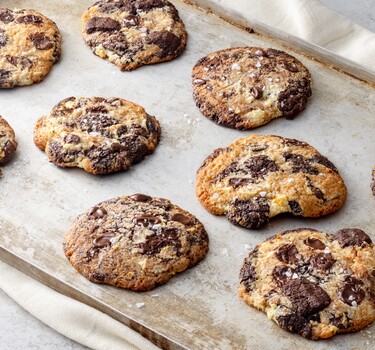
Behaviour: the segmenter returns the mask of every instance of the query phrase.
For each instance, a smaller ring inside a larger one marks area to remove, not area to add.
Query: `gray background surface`
[[[48,350],[59,349],[86,349],[86,348],[59,334],[35,318],[27,312],[0,290],[0,310],[1,314],[0,321],[0,329],[1,349],[5,350],[10,349],[44,349]],[[320,0],[326,5],[332,9],[352,19],[363,26],[375,32],[375,8],[373,0],[362,0],[354,2],[351,0]]]

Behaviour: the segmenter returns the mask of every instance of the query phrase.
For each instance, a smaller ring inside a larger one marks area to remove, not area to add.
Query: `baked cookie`
[[[239,296],[248,304],[265,313],[282,328],[312,339],[328,338],[338,333],[358,331],[375,320],[375,248],[369,236],[361,229],[343,229],[333,235],[311,229],[297,229],[278,234],[259,244],[245,259],[240,274]]]
[[[317,217],[331,213],[338,209],[346,199],[346,187],[335,166],[315,149],[303,141],[275,136],[252,135],[245,138],[237,139],[227,147],[216,149],[205,161],[197,173],[196,194],[203,206],[211,213],[217,215],[226,215],[231,223],[251,229],[258,229],[268,224],[270,218],[282,213],[289,213],[306,217]]]
[[[18,86],[30,85],[42,81],[51,69],[53,64],[59,60],[61,49],[61,36],[55,23],[51,20],[40,13],[33,10],[24,9],[20,10],[17,9],[13,11],[6,8],[0,8],[0,88],[12,88]]]
[[[95,174],[104,174],[127,169],[133,164],[142,161],[146,155],[153,153],[160,136],[160,125],[156,118],[147,114],[141,106],[121,98],[81,97],[70,97],[60,102],[54,107],[49,115],[38,119],[34,132],[34,142],[40,149],[45,151],[50,161],[61,167],[77,167],[82,168],[86,171]]]
[[[265,124],[276,118],[283,116],[288,119],[293,119],[299,112],[303,110],[311,94],[311,79],[309,71],[300,61],[285,52],[273,49],[263,49],[256,47],[241,47],[228,49],[212,53],[199,60],[194,67],[192,75],[193,89],[193,96],[196,104],[204,116],[221,125],[242,130],[252,129]]]
[[[97,2],[86,11],[82,16],[83,24],[82,29],[84,40],[97,56],[106,59],[115,64],[123,71],[131,71],[142,65],[151,64],[172,60],[181,54],[185,49],[187,38],[187,32],[177,10],[172,3],[166,0],[102,0]]]
[[[374,196],[375,196],[375,165],[372,169],[372,176],[371,189]]]
[[[0,165],[4,165],[6,163],[11,159],[15,152],[17,148],[17,143],[15,140],[15,135],[14,131],[5,119],[3,119],[0,115]]]
[[[145,291],[167,282],[172,276],[194,266],[205,257],[208,250],[208,237],[203,225],[191,214],[173,204],[168,200],[160,198],[154,198],[141,194],[119,197],[98,204],[86,213],[78,217],[67,233],[64,243],[65,254],[72,264],[80,273],[93,282],[109,284],[122,288],[138,291]]]

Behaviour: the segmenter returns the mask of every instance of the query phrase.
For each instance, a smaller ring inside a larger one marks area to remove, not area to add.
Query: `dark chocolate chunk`
[[[151,32],[148,36],[148,43],[156,45],[161,48],[162,52],[159,56],[162,58],[174,53],[179,47],[181,44],[181,39],[177,36],[171,32],[167,31],[154,31],[156,32]]]
[[[4,84],[8,82],[8,78],[10,78],[11,74],[11,72],[7,70],[3,69],[0,69],[0,87]]]
[[[6,35],[4,30],[0,29],[0,47],[4,46],[6,45],[8,41],[8,37]]]
[[[303,80],[296,81],[290,84],[288,88],[280,93],[278,97],[278,108],[283,112],[283,116],[288,119],[292,119],[300,112],[304,109],[308,99],[312,94],[311,90],[310,83],[306,78],[301,79]]]
[[[310,164],[310,161],[301,155],[288,152],[284,152],[283,155],[286,161],[292,163],[292,172],[295,173],[300,172],[314,175],[318,175],[319,171],[314,167]]]
[[[281,261],[290,264],[294,264],[298,263],[299,260],[297,256],[298,255],[298,251],[295,245],[290,244],[286,244],[282,246],[281,246],[276,253],[277,258]]]
[[[130,198],[135,201],[140,202],[145,202],[149,201],[152,197],[148,196],[149,195],[139,194],[140,193],[132,195],[131,194]]]
[[[142,138],[141,138],[136,135],[132,135],[124,138],[123,142],[126,147],[128,156],[132,158],[132,163],[134,164],[138,163],[145,158],[148,154],[149,152],[146,144],[142,142]]]
[[[344,229],[340,230],[334,234],[334,240],[337,240],[342,248],[344,248],[350,246],[358,246],[363,247],[367,244],[372,244],[372,241],[370,237],[363,231],[359,229],[353,228],[346,228],[348,229]]]
[[[5,144],[3,148],[4,155],[0,160],[0,165],[2,165],[8,162],[16,151],[16,147],[14,143],[12,141],[8,140]]]
[[[105,274],[100,273],[96,271],[95,270],[92,274],[92,277],[96,280],[100,282],[104,282],[106,278],[107,275]]]
[[[116,122],[109,114],[92,113],[94,114],[83,115],[80,124],[80,128],[84,131],[89,132],[87,133],[94,132],[99,132],[103,134],[105,133],[106,129],[107,128],[117,123]]]
[[[144,12],[147,12],[152,10],[152,9],[164,7],[165,5],[164,1],[160,0],[139,0],[135,2],[135,6],[137,10]]]
[[[148,237],[146,242],[139,245],[142,250],[143,254],[150,255],[155,255],[159,253],[163,247],[170,246],[174,247],[177,251],[178,255],[178,249],[181,248],[181,243],[178,236],[178,230],[174,228],[169,229],[164,229],[159,233]]]
[[[345,279],[345,283],[343,288],[342,289],[340,294],[342,301],[351,306],[356,306],[360,304],[363,300],[365,298],[366,294],[363,288],[364,283],[361,281],[353,277],[350,277],[350,276]]]
[[[180,213],[176,213],[172,215],[171,220],[174,221],[179,222],[187,226],[192,224],[193,223],[191,219],[187,216]]]
[[[24,56],[14,56],[6,55],[5,57],[8,62],[14,66],[16,66],[21,65],[22,69],[32,66],[32,64],[31,60]]]
[[[252,285],[253,283],[256,279],[256,272],[255,268],[252,263],[251,260],[254,255],[253,256],[253,252],[246,260],[243,265],[240,271],[240,276],[239,274],[240,281],[245,287],[248,292],[253,290],[253,286]]]
[[[254,86],[252,87],[250,92],[252,96],[256,99],[261,99],[263,95],[263,92],[261,88]]]
[[[329,168],[335,172],[338,172],[337,168],[336,168],[332,162],[331,162],[325,157],[321,155],[315,155],[311,158],[311,162],[318,163],[325,166],[325,167]]]
[[[244,186],[250,184],[254,183],[254,180],[250,178],[241,178],[235,177],[237,178],[230,178],[228,182],[232,187],[236,189],[236,188]]]
[[[36,48],[40,50],[47,50],[52,48],[53,46],[53,44],[44,34],[40,33],[36,33],[29,36],[30,39],[33,43]]]
[[[94,246],[100,248],[111,245],[111,239],[117,235],[114,233],[108,232],[104,234],[99,236],[93,240],[93,242]]]
[[[97,247],[93,247],[89,249],[86,254],[86,260],[89,261],[96,255],[94,254],[96,254],[101,250]]]
[[[122,23],[124,27],[128,28],[135,27],[139,25],[139,17],[135,15],[128,15],[122,19]]]
[[[255,51],[254,54],[255,56],[260,57],[267,57],[267,53],[264,51],[260,49],[259,49]]]
[[[295,313],[291,313],[286,315],[277,317],[276,321],[282,329],[286,330],[290,332],[297,333],[301,335],[306,338],[311,338],[312,334],[311,325],[310,325],[308,320],[300,315]]]
[[[79,144],[81,140],[81,138],[77,135],[73,134],[69,134],[64,137],[64,142],[70,144]]]
[[[315,186],[311,179],[307,177],[307,184],[310,189],[315,196],[319,199],[325,202],[326,200],[323,192],[319,188]]]
[[[302,213],[302,209],[300,205],[297,201],[288,201],[289,206],[293,213],[296,214],[300,214]]]
[[[234,223],[233,224],[252,229],[258,229],[267,225],[269,221],[269,213],[270,207],[266,199],[261,197],[257,197],[251,200],[244,200],[234,199],[230,204],[228,213],[226,214],[230,222]]]
[[[126,36],[121,33],[111,35],[106,42],[105,40],[102,44],[104,48],[109,50],[119,55],[124,55],[127,50],[129,46],[127,41]]]
[[[106,209],[104,208],[95,206],[95,207],[92,208],[89,215],[89,218],[94,219],[102,219],[107,213]]]
[[[89,34],[100,31],[103,32],[112,32],[120,30],[120,23],[117,21],[111,18],[107,17],[93,17],[87,22],[86,27],[86,32]]]
[[[329,322],[336,327],[340,329],[343,329],[348,328],[351,322],[351,320],[347,312],[344,313],[338,316],[336,316],[333,314],[331,314],[329,318]]]
[[[279,170],[279,168],[276,163],[267,156],[265,155],[260,155],[258,156],[254,156],[245,161],[244,163],[246,171],[247,173],[248,171],[252,178],[261,178],[267,174],[271,172],[275,172]]]
[[[138,217],[137,218],[136,216],[135,221],[137,224],[141,224],[146,227],[147,226],[150,224],[152,225],[156,224],[161,223],[161,220],[157,217],[150,215],[143,215]]]
[[[328,306],[332,302],[329,296],[323,289],[317,285],[304,278],[296,279],[291,279],[289,277],[281,287],[282,292],[291,302],[293,311],[297,314],[303,316],[314,314],[322,310]]]
[[[22,17],[17,17],[15,22],[17,23],[32,24],[37,25],[37,26],[44,22],[43,21],[42,17],[34,15],[28,14],[30,15],[20,16]]]
[[[126,11],[132,14],[135,14],[135,9],[134,4],[133,2],[125,1],[120,1],[114,2],[112,1],[109,3],[104,2],[100,3],[101,2],[94,4],[99,7],[100,12],[105,13],[113,13],[117,11]]]
[[[305,147],[309,145],[306,142],[295,139],[289,138],[284,138],[283,140],[283,144],[287,146],[292,146]]]
[[[156,122],[155,123],[155,118],[147,114],[147,119],[146,124],[148,131],[153,133],[157,132],[159,128]]]
[[[266,145],[263,145],[254,144],[249,146],[250,150],[254,152],[259,152],[265,150],[270,146]]]
[[[322,272],[329,271],[335,262],[335,261],[330,253],[320,253],[316,254],[313,254],[310,258],[309,262],[313,268]]]
[[[281,64],[281,68],[282,67],[291,72],[295,73],[299,71],[297,66],[293,63],[286,62],[282,62]]]
[[[323,250],[324,250],[326,246],[323,242],[318,239],[314,238],[306,238],[308,239],[304,240],[304,244],[308,245],[309,246],[314,249]]]
[[[0,9],[0,21],[6,24],[12,22],[14,19],[13,11],[10,10],[5,8],[1,8],[3,9]]]
[[[276,284],[280,287],[285,284],[288,279],[290,279],[293,274],[296,273],[296,270],[288,266],[284,265],[279,265],[274,268],[272,274],[274,280]]]

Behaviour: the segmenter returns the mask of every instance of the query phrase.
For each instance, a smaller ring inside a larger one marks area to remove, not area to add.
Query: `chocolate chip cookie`
[[[40,149],[45,151],[50,161],[61,167],[77,167],[82,168],[86,171],[95,174],[105,174],[128,169],[132,164],[137,163],[153,152],[158,143],[160,135],[160,125],[156,118],[147,114],[141,106],[121,98],[83,97],[70,97],[60,102],[54,107],[49,115],[38,119],[34,132],[34,142]]]
[[[196,104],[204,116],[221,125],[242,130],[252,129],[265,124],[276,118],[281,117],[292,119],[300,112],[305,109],[306,104],[311,94],[311,79],[309,71],[300,61],[285,52],[273,49],[263,49],[256,47],[241,47],[228,49],[212,53],[199,60],[194,67],[192,72],[193,96]]]
[[[82,18],[83,22],[82,32],[86,44],[93,50],[94,54],[115,64],[123,71],[130,71],[135,69],[139,66],[172,60],[181,54],[185,49],[187,38],[187,32],[177,10],[172,3],[166,0],[102,0],[97,2],[84,13]]]
[[[59,60],[61,49],[61,36],[55,23],[51,20],[40,13],[33,10],[19,9],[13,11],[6,8],[0,8],[0,88],[12,88],[18,86],[30,85],[42,81],[51,69],[53,64]]]
[[[339,208],[346,199],[346,187],[336,167],[315,149],[303,141],[275,136],[252,135],[245,138],[238,139],[227,147],[216,149],[205,161],[197,173],[196,194],[203,206],[211,213],[217,215],[226,215],[230,222],[243,227],[253,229],[258,229],[268,224],[270,218],[282,213],[289,213],[306,217],[317,217],[331,213]]]
[[[205,257],[208,250],[208,236],[204,227],[193,215],[173,204],[168,200],[160,198],[153,198],[147,195],[137,194],[116,198],[100,203],[84,214],[78,217],[69,230],[65,238],[64,247],[65,254],[72,264],[80,273],[93,282],[109,284],[122,288],[138,291],[146,291],[165,283],[174,275],[194,266]]]
[[[17,148],[17,143],[15,140],[15,135],[14,131],[5,119],[0,116],[0,165],[4,165],[6,163],[11,159],[15,152]]]
[[[239,295],[248,304],[265,313],[282,328],[311,339],[329,338],[338,333],[358,331],[375,320],[375,248],[370,237],[361,229],[343,229],[332,235],[311,229],[298,229],[275,235],[258,245],[245,259],[240,272],[240,282]]]

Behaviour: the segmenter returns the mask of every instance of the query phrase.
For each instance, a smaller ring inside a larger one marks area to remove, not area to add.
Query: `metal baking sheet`
[[[294,120],[277,119],[265,126],[246,132],[221,127],[201,116],[193,101],[190,81],[191,69],[198,59],[211,52],[230,47],[250,45],[285,49],[285,42],[295,49],[300,41],[285,35],[283,46],[269,37],[250,33],[219,18],[179,1],[174,1],[190,33],[186,52],[179,58],[171,62],[141,68],[131,72],[121,72],[113,65],[93,55],[83,42],[80,32],[80,15],[93,2],[68,0],[40,1],[2,0],[1,6],[37,9],[55,20],[63,35],[63,52],[61,60],[42,83],[33,86],[0,91],[0,112],[14,127],[20,145],[15,160],[2,169],[4,174],[0,181],[0,258],[57,290],[95,307],[136,330],[165,349],[369,349],[375,346],[374,325],[354,334],[337,336],[330,340],[314,342],[281,330],[263,314],[247,306],[237,295],[239,269],[248,250],[272,234],[291,228],[310,227],[333,232],[342,227],[356,227],[366,230],[374,239],[375,227],[374,217],[375,201],[369,187],[372,166],[374,162],[375,92],[373,87],[337,69],[343,69],[339,59],[335,68],[310,57],[315,47],[304,42],[301,47],[311,51],[292,52],[310,69],[313,80],[313,95],[305,111]],[[273,220],[267,228],[260,231],[250,231],[233,226],[223,217],[211,216],[196,200],[194,187],[195,173],[204,158],[216,148],[225,146],[237,138],[253,133],[273,134],[305,140],[329,158],[338,168],[348,187],[348,200],[338,212],[317,220],[283,216]],[[210,250],[205,260],[195,268],[175,277],[167,284],[149,292],[137,293],[91,283],[76,272],[64,256],[62,245],[64,233],[77,215],[102,200],[136,192],[165,197],[196,215],[204,224],[210,236]],[[53,105],[66,96],[121,96],[142,105],[160,120],[162,128],[161,143],[154,154],[128,171],[107,176],[94,176],[77,169],[61,169],[48,162],[46,156],[33,143],[33,128],[38,117],[49,112]],[[256,31],[272,34],[269,28],[258,23]],[[332,66],[337,56],[326,54]],[[369,81],[374,78],[369,72],[365,72]],[[144,303],[144,308],[137,308],[135,303]],[[353,67],[359,72],[364,69]]]

